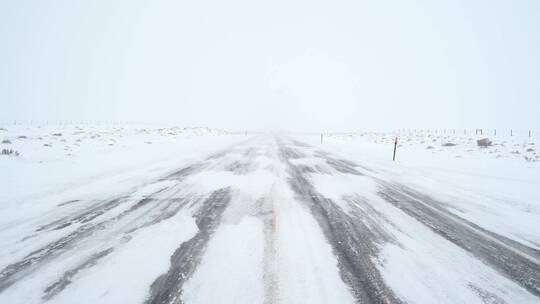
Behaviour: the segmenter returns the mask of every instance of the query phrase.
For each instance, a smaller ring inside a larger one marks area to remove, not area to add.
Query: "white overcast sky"
[[[408,1],[398,0],[347,1],[281,0],[264,1],[242,0],[221,1],[75,0],[0,0],[0,121],[23,120],[107,120],[173,123],[182,126],[207,126],[234,129],[271,129],[347,131],[376,128],[478,127],[489,128],[540,128],[540,1],[458,0],[445,1],[425,0]]]

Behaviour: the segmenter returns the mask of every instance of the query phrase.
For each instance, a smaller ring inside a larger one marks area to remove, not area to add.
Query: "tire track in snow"
[[[108,248],[108,249],[98,252],[92,255],[87,259],[78,265],[74,268],[68,271],[59,279],[53,283],[48,286],[44,291],[44,295],[42,297],[43,300],[47,301],[51,299],[58,294],[68,286],[72,283],[73,277],[82,270],[89,268],[97,264],[98,260],[106,256],[112,252],[114,248]]]
[[[36,233],[23,239],[25,241],[39,236],[52,230],[61,230],[73,224],[81,224],[76,229],[47,244],[32,251],[20,259],[6,266],[0,270],[0,293],[40,268],[53,261],[62,255],[78,249],[79,245],[98,233],[115,233],[128,234],[171,217],[177,213],[187,204],[191,202],[191,208],[199,202],[199,197],[189,194],[185,197],[175,198],[177,187],[185,178],[206,168],[214,162],[219,162],[223,156],[231,151],[228,149],[215,154],[202,161],[183,168],[157,180],[159,182],[169,180],[176,181],[173,186],[158,189],[140,200],[129,197],[138,190],[132,190],[129,194],[107,200],[99,201],[95,204],[37,228]],[[130,207],[116,215],[102,220],[101,217],[109,214],[125,203],[134,203]],[[158,199],[154,197],[165,191],[173,191],[171,195],[165,199]],[[86,265],[85,269],[96,264],[91,263]],[[157,216],[153,211],[159,210]],[[71,270],[63,274],[68,275]],[[142,186],[153,184],[149,183]]]
[[[130,201],[130,197],[137,191],[137,189],[153,183],[148,183],[130,191],[129,193],[112,199],[97,201],[97,203],[83,209],[72,214],[39,227],[35,232],[40,232],[50,230],[56,230],[64,228],[76,223],[80,223],[84,224],[92,221],[119,206]],[[162,178],[161,178],[156,182],[165,181],[181,181],[190,175],[199,172],[208,166],[208,164],[205,160],[188,166],[169,174]],[[164,191],[168,190],[172,187],[163,187],[160,189],[153,192],[148,196],[147,200],[150,200],[154,196]],[[135,206],[139,206],[147,202],[144,199]],[[79,199],[66,202],[68,203],[81,201]],[[209,160],[214,159],[215,155],[206,159]],[[63,206],[67,203],[62,203],[58,206]]]
[[[18,281],[52,260],[59,255],[73,249],[75,244],[80,240],[89,236],[97,230],[104,228],[104,223],[93,225],[83,225],[73,232],[45,246],[30,253],[22,259],[3,268],[0,272],[0,293]]]
[[[230,189],[224,188],[213,192],[201,205],[194,215],[199,231],[193,238],[185,242],[175,251],[171,257],[171,264],[167,272],[156,279],[150,288],[150,293],[146,303],[158,304],[173,303],[175,304],[182,303],[182,289],[183,285],[194,272],[196,268],[200,263],[205,249],[211,236],[215,231],[220,223],[224,211],[230,202],[231,196]]]
[[[386,201],[423,224],[442,237],[469,252],[485,263],[489,265],[500,273],[514,281],[536,296],[540,296],[540,265],[538,257],[533,254],[535,250],[529,248],[525,251],[525,246],[504,238],[486,230],[437,206],[437,202],[424,195],[417,194],[403,185],[393,184],[378,180],[381,187],[379,195]]]
[[[330,153],[319,151],[315,155],[324,158],[328,164],[339,172],[366,176],[373,179],[379,186],[379,196],[385,201],[404,212],[433,231],[440,236],[472,254],[481,261],[518,284],[536,296],[540,296],[540,252],[527,246],[484,229],[477,225],[458,216],[445,208],[448,204],[439,202],[428,196],[420,193],[403,185],[385,181],[374,175],[374,171],[368,168],[349,161],[332,157]],[[363,170],[360,174],[355,173],[355,166]]]
[[[266,141],[257,141],[245,146],[240,145],[236,147],[234,155],[226,159],[220,166],[212,171],[221,171],[218,184],[222,187],[230,186],[232,190],[231,200],[222,217],[219,227],[215,230],[202,251],[200,259],[194,269],[181,284],[182,288],[177,292],[172,294],[177,298],[164,299],[166,303],[195,302],[200,303],[215,302],[217,298],[221,303],[276,303],[271,299],[277,290],[269,288],[268,282],[274,281],[274,272],[271,265],[274,259],[273,235],[271,226],[272,220],[272,195],[265,192],[271,181],[267,172],[266,153],[269,145]],[[246,247],[246,240],[256,235],[255,244]],[[257,224],[248,231],[242,231],[247,225]],[[235,261],[243,265],[230,265],[231,261]],[[217,272],[209,277],[210,272]],[[252,286],[244,291],[245,286]],[[213,290],[208,295],[206,290]],[[227,242],[224,238],[231,238]]]
[[[260,205],[271,205],[271,212],[270,210],[271,217],[261,215],[264,225],[265,246],[264,251],[264,273],[265,291],[264,304],[273,304],[278,303],[279,297],[279,286],[278,282],[276,257],[277,253],[276,242],[276,235],[277,223],[275,210],[273,201],[270,197],[262,200]]]
[[[98,232],[106,232],[110,230],[115,231],[115,225],[123,225],[126,227],[133,226],[133,228],[119,231],[122,233],[128,234],[138,229],[152,225],[172,216],[178,212],[189,200],[179,199],[168,199],[155,201],[149,198],[145,198],[140,200],[133,206],[129,209],[112,218],[96,223],[86,223],[64,236],[42,247],[31,252],[20,260],[4,267],[0,272],[0,293],[18,281],[49,263],[53,261],[61,255],[77,249],[78,245],[82,243]],[[145,221],[148,216],[146,213],[162,205],[169,205],[176,204],[175,208],[162,215],[155,218]],[[127,222],[123,221],[133,215],[136,210],[142,214]],[[143,206],[151,202],[156,203],[143,210],[138,210]],[[138,225],[139,221],[143,224]],[[88,264],[91,266],[96,264]]]
[[[374,261],[377,251],[377,245],[388,240],[378,238],[378,236],[372,233],[356,219],[348,214],[331,200],[320,195],[305,176],[306,172],[301,170],[291,163],[290,159],[304,157],[303,153],[285,144],[282,139],[277,139],[281,160],[287,165],[290,175],[289,183],[299,200],[306,204],[321,227],[337,258],[341,277],[350,287],[356,300],[360,303],[398,303],[402,302],[385,283]],[[344,161],[334,161],[329,163],[332,166],[339,166],[341,172],[358,172]]]

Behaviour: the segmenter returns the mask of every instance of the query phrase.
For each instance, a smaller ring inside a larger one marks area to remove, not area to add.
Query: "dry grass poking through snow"
[[[361,142],[367,144],[392,147],[396,137],[398,137],[398,149],[402,150],[412,150],[420,148],[424,150],[428,150],[434,154],[448,154],[457,158],[475,157],[496,158],[504,158],[519,159],[530,162],[540,161],[540,157],[534,148],[535,144],[535,137],[528,137],[528,134],[516,135],[511,136],[507,135],[492,135],[492,136],[468,134],[448,134],[420,132],[370,132],[348,133],[339,133],[329,134],[328,137],[335,139]]]

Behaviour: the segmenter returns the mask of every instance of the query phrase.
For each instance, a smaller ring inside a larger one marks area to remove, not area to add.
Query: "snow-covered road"
[[[367,163],[353,162],[286,136],[260,135],[163,176],[132,191],[106,200],[89,200],[84,197],[57,202],[56,209],[29,220],[14,221],[0,227],[0,303],[350,303],[540,303],[540,249],[489,231],[481,222],[472,222],[453,212],[451,205],[432,196],[396,182]]]

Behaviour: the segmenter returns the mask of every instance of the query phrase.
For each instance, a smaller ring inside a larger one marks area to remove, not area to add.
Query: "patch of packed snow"
[[[263,263],[264,238],[262,221],[253,217],[245,217],[237,224],[224,224],[213,236],[203,257],[203,261],[189,280],[184,284],[182,299],[185,303],[201,304],[212,303],[264,303],[264,285],[262,280],[264,268]]]
[[[133,239],[116,249],[102,260],[87,273],[81,274],[81,277],[73,282],[73,286],[61,293],[49,303],[142,303],[147,296],[149,287],[156,277],[168,270],[170,257],[179,244],[191,238],[197,231],[197,227],[191,216],[180,213],[166,221],[161,222],[132,235]]]

